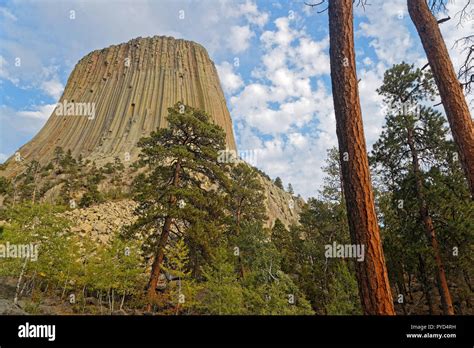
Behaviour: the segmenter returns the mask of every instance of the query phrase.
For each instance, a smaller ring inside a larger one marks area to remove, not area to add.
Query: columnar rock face
[[[135,146],[139,139],[160,127],[166,127],[167,109],[179,101],[204,110],[226,131],[228,148],[232,149],[236,148],[230,115],[228,111],[215,66],[202,46],[193,42],[166,37],[156,37],[149,38],[138,38],[125,43],[92,52],[80,60],[69,77],[65,90],[59,102],[63,108],[63,115],[58,115],[57,107],[41,131],[28,143],[18,151],[27,163],[34,159],[45,164],[53,158],[55,148],[59,146],[66,150],[70,149],[74,157],[82,156],[95,161],[99,164],[110,162],[117,156],[123,160],[130,156],[131,161],[137,157],[139,149]],[[7,171],[16,172],[20,167],[11,158]]]

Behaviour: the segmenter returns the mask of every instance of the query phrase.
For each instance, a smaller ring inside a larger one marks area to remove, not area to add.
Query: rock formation
[[[227,147],[236,151],[231,119],[215,66],[202,46],[194,42],[159,36],[149,38],[137,38],[125,43],[94,51],[90,53],[79,61],[72,72],[56,109],[41,130],[33,139],[18,150],[21,160],[16,162],[15,156],[9,159],[0,175],[10,177],[22,172],[29,161],[36,160],[44,165],[53,160],[56,147],[62,147],[65,151],[70,150],[73,156],[95,161],[99,167],[119,157],[124,164],[131,163],[138,157],[139,149],[136,144],[140,138],[147,136],[159,127],[166,127],[167,108],[179,102],[204,110],[212,117],[213,121],[225,130]],[[298,222],[299,213],[304,202],[279,189],[268,179],[261,176],[261,180],[264,190],[268,219],[267,226],[272,226],[278,217],[286,226]],[[80,217],[72,213],[69,217],[76,222],[80,232],[92,230],[99,236],[105,236],[116,226],[115,222],[124,223],[121,219],[131,220],[132,212],[121,203],[101,205],[104,215],[110,214],[110,222],[89,212],[96,208],[82,210]],[[54,186],[46,194],[45,200],[52,202],[59,193],[59,186]],[[111,228],[101,228],[102,224]]]
[[[94,51],[80,60],[70,75],[63,94],[55,110],[39,133],[18,151],[23,159],[20,163],[27,163],[34,159],[43,164],[51,160],[54,155],[54,149],[59,146],[66,150],[70,149],[74,157],[81,155],[100,164],[111,162],[117,156],[123,160],[129,157],[132,161],[138,156],[137,141],[159,127],[166,127],[167,108],[179,102],[204,110],[210,114],[214,122],[225,130],[227,137],[227,146],[231,149],[236,149],[232,128],[232,122],[228,111],[215,66],[202,46],[191,41],[179,40],[169,37],[156,36],[149,38],[137,38],[125,43]],[[10,157],[6,172],[11,174],[21,170],[21,165]]]

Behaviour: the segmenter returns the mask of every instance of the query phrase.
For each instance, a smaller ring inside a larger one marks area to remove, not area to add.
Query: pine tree
[[[292,196],[294,193],[294,191],[291,183],[289,183],[287,188],[287,192],[291,194]]]
[[[430,66],[433,73],[450,126],[454,141],[456,143],[460,158],[470,189],[472,198],[474,199],[474,130],[472,120],[466,100],[464,96],[462,88],[455,71],[436,19],[430,11],[427,1],[415,0],[407,0],[408,12],[418,32]]]
[[[284,188],[283,189],[283,184],[281,179],[280,177],[276,177],[274,181],[274,184],[279,188],[283,190]]]
[[[251,222],[262,222],[266,220],[264,201],[263,188],[254,169],[253,169],[244,163],[239,163],[230,170],[230,181],[228,185],[226,200],[227,206],[231,213],[235,227],[238,231],[242,221]]]
[[[378,90],[390,107],[386,119],[386,124],[380,138],[374,146],[373,155],[373,161],[383,166],[381,170],[392,185],[392,189],[397,190],[401,186],[410,185],[413,192],[411,196],[416,198],[418,211],[428,240],[432,248],[437,270],[438,284],[445,314],[454,314],[451,297],[446,277],[445,270],[429,204],[426,195],[426,176],[422,168],[428,166],[435,166],[440,159],[442,149],[447,147],[446,134],[447,130],[444,126],[444,120],[441,114],[429,108],[418,106],[421,102],[433,96],[433,81],[431,75],[423,72],[419,69],[414,70],[413,66],[403,63],[393,67],[387,71],[384,77],[384,83]]]
[[[168,245],[165,262],[162,266],[163,269],[169,282],[167,290],[172,307],[170,313],[175,314],[181,314],[192,313],[192,312],[198,304],[196,297],[200,287],[192,277],[192,273],[190,265],[189,250],[184,239],[180,238],[173,243]]]
[[[221,184],[226,181],[224,165],[217,162],[218,152],[225,150],[225,133],[220,127],[211,123],[208,115],[201,111],[179,103],[168,109],[168,128],[159,129],[146,138],[141,139],[138,144],[142,151],[140,155],[140,163],[149,167],[147,173],[139,177],[140,186],[134,185],[137,189],[135,196],[139,203],[137,210],[139,218],[135,226],[145,233],[147,239],[145,243],[153,254],[153,260],[150,278],[147,288],[150,305],[156,296],[156,289],[170,233],[188,237],[196,252],[200,251],[209,257],[211,253],[210,245],[217,242],[222,231],[219,218],[222,206],[219,190]],[[151,235],[147,232],[151,229],[155,231]]]
[[[244,295],[244,290],[239,282],[232,263],[229,259],[228,253],[224,249],[220,248],[215,252],[212,262],[203,267],[202,274],[205,281],[201,304],[201,310],[208,314],[220,315],[241,314],[245,314]]]
[[[381,242],[368,163],[357,82],[354,44],[353,23],[353,1],[329,1],[328,11],[329,15],[330,57],[332,88],[336,121],[336,128],[338,140],[348,218],[352,243],[358,245],[364,245],[367,249],[365,253],[366,257],[364,262],[356,262],[357,275],[361,300],[366,314],[394,314],[393,302]]]
[[[64,156],[64,151],[62,147],[56,147],[54,151],[54,155],[53,162],[55,165],[55,166],[59,167],[61,164],[63,160]]]

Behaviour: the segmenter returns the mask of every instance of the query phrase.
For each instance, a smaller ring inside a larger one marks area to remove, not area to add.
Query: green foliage
[[[320,199],[310,198],[300,214],[300,225],[292,226],[288,229],[277,219],[272,230],[272,240],[280,254],[282,271],[291,276],[300,290],[311,303],[313,310],[320,314],[360,314],[361,310],[358,296],[358,289],[352,264],[343,259],[325,259],[325,245],[330,244],[334,241],[340,244],[350,243],[348,227],[340,177],[339,156],[337,149],[333,148],[328,151],[327,163],[323,170],[326,174],[323,186],[320,191]]]
[[[239,235],[232,240],[230,245],[238,246],[238,258],[235,254],[236,248],[233,249],[236,268],[243,267],[244,271],[244,275],[241,280],[244,291],[246,311],[250,314],[271,315],[283,315],[312,314],[311,306],[301,291],[288,274],[282,271],[282,256],[276,244],[269,238],[270,232],[257,223],[246,223],[241,230]]]
[[[144,274],[144,261],[141,254],[139,243],[132,241],[126,241],[117,236],[115,236],[110,243],[106,245],[88,242],[84,246],[82,276],[79,281],[80,285],[85,286],[91,291],[110,293],[113,290],[115,294],[124,296],[127,295],[140,295],[145,281]]]
[[[300,215],[301,226],[292,228],[290,234],[292,241],[289,250],[281,249],[289,256],[292,261],[286,264],[288,273],[292,269],[297,276],[297,283],[310,301],[314,310],[320,314],[360,314],[360,306],[358,296],[358,291],[352,264],[343,259],[325,259],[325,246],[335,241],[340,244],[350,243],[349,235],[344,206],[340,203],[336,203],[314,199],[310,199]]]
[[[98,190],[97,186],[95,185],[91,185],[90,187],[89,185],[89,190],[82,196],[80,201],[79,204],[80,207],[88,207],[94,204],[96,204],[104,201],[103,196]]]
[[[262,222],[266,220],[263,191],[263,188],[254,170],[244,163],[239,163],[232,168],[230,172],[230,183],[228,187],[226,199],[226,204],[233,219],[233,224],[235,224],[235,229],[239,229],[242,221],[249,222]]]
[[[199,262],[209,258],[212,249],[219,244],[224,230],[223,197],[222,188],[227,181],[226,172],[226,165],[217,161],[219,151],[225,150],[225,133],[220,127],[211,123],[208,115],[201,111],[178,103],[168,110],[168,128],[155,130],[149,137],[141,139],[138,145],[141,149],[140,164],[148,169],[146,173],[137,176],[134,185],[134,196],[139,204],[137,211],[139,218],[131,230],[141,232],[144,239],[144,249],[147,254],[155,249],[161,227],[167,217],[171,219],[176,233],[181,234],[179,226],[186,226],[186,238],[192,258],[197,263],[193,266],[197,272]]]
[[[0,195],[10,194],[8,193],[10,193],[12,189],[12,185],[11,180],[8,179],[4,177],[0,177]]]
[[[274,184],[279,188],[283,190],[284,188],[283,189],[283,184],[281,179],[280,177],[276,177],[275,181],[274,179]]]
[[[424,71],[420,69],[414,69],[414,64],[410,65],[403,62],[401,64],[397,64],[385,72],[384,76],[383,85],[377,89],[377,92],[384,97],[384,102],[394,108],[409,104],[416,103],[420,100],[429,99],[434,100],[434,97],[437,93],[437,91],[432,74],[430,70]]]
[[[244,297],[244,292],[242,287],[237,278],[232,261],[228,257],[227,253],[224,249],[220,249],[215,252],[212,260],[209,264],[204,266],[202,270],[202,275],[205,282],[200,308],[204,313],[221,315],[240,314],[245,314]]]
[[[30,258],[0,258],[0,276],[8,276],[17,278],[22,274],[22,287],[26,286],[31,287],[39,286],[39,292],[43,288],[40,284],[48,284],[48,288],[61,297],[66,293],[76,294],[77,301],[84,301],[83,294],[115,294],[116,296],[140,298],[144,282],[144,261],[141,255],[139,242],[127,241],[114,237],[110,243],[105,245],[97,242],[87,235],[81,237],[69,231],[69,222],[59,215],[65,211],[64,207],[42,204],[22,204],[8,209],[5,214],[8,223],[0,236],[0,245],[28,245],[37,246],[38,254],[32,253]]]
[[[176,314],[192,314],[198,305],[197,295],[200,288],[195,279],[192,278],[192,272],[190,266],[189,253],[189,249],[183,239],[179,239],[172,245],[168,245],[166,255],[166,260],[162,267],[163,271],[170,277],[174,278],[174,281],[169,282],[166,294],[169,300],[169,304],[171,305],[171,313]]]
[[[379,179],[377,199],[381,213],[380,217],[386,257],[390,278],[399,293],[404,293],[406,288],[410,291],[411,283],[406,284],[406,278],[415,279],[426,288],[434,288],[435,276],[433,255],[420,216],[419,190],[416,185],[417,172],[422,183],[423,198],[427,205],[435,227],[444,265],[447,270],[448,282],[454,279],[460,291],[453,298],[459,304],[458,311],[470,306],[465,294],[470,285],[465,280],[472,267],[472,253],[468,250],[473,240],[472,218],[474,209],[454,145],[449,138],[449,133],[444,116],[431,108],[421,105],[436,96],[433,78],[429,72],[425,73],[406,64],[398,64],[386,72],[383,84],[378,90],[388,105],[385,125],[379,139],[373,146],[370,161]],[[455,247],[459,255],[452,255]]]
[[[0,259],[0,273],[4,276],[19,276],[23,267],[25,267],[25,278],[31,278],[34,274],[51,282],[62,282],[75,266],[78,253],[77,246],[77,237],[67,231],[68,221],[56,215],[65,210],[63,208],[46,204],[37,204],[33,205],[28,203],[9,208],[6,213],[8,223],[0,237],[0,244],[37,246],[37,259],[11,258]]]

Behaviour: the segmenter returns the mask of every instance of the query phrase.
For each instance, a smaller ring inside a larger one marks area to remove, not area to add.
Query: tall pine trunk
[[[151,309],[151,303],[156,295],[156,289],[161,271],[161,265],[163,261],[165,248],[168,241],[169,235],[171,230],[171,226],[173,221],[172,217],[167,216],[164,223],[158,244],[155,252],[155,256],[152,265],[150,278],[147,287],[147,293],[149,300],[148,311],[152,310]],[[182,161],[178,160],[175,167],[174,172],[172,183],[171,186],[177,187],[179,183],[181,168],[181,162]],[[170,207],[175,206],[177,200],[175,196],[171,194],[169,201]]]
[[[413,129],[409,125],[407,128],[407,140],[410,150],[412,158],[412,168],[416,186],[416,193],[419,206],[420,214],[425,230],[428,239],[431,245],[435,260],[437,280],[444,314],[453,315],[454,311],[443,263],[431,215],[430,215],[424,192],[423,183],[420,170],[418,153],[413,138]]]
[[[424,293],[430,316],[431,315],[435,314],[434,313],[433,301],[431,295],[431,286],[426,272],[427,272],[426,268],[425,263],[420,254],[419,256],[419,266],[420,280],[422,285],[423,293]]]
[[[356,271],[362,307],[365,314],[373,315],[380,314],[393,315],[395,314],[385,261],[382,249],[379,228],[376,215],[363,128],[361,110],[357,83],[355,59],[353,29],[353,3],[349,0],[330,0],[329,5],[330,54],[332,89],[337,127],[337,131],[344,189],[351,238],[353,243],[365,246],[365,258],[363,262],[356,262]]]
[[[474,198],[474,135],[473,124],[467,103],[450,58],[436,19],[432,14],[427,4],[426,0],[407,0],[408,10],[410,17],[415,25],[421,40],[437,85],[441,99],[443,105],[448,119],[454,140],[457,146],[461,163],[467,179],[472,197]]]

